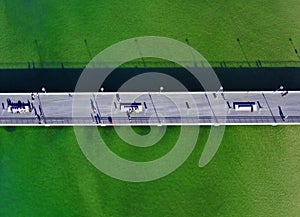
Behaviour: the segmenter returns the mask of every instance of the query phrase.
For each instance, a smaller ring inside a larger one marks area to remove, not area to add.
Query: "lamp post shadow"
[[[237,41],[241,50],[242,53],[249,67],[251,67],[250,63],[248,59],[244,49],[243,46],[242,46],[239,38],[237,38]]]

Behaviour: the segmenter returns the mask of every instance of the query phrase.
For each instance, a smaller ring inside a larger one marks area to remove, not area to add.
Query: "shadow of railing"
[[[254,61],[200,61],[196,62],[186,61],[182,61],[183,64],[188,67],[195,67],[204,68],[208,67],[219,68],[253,68],[276,67],[300,67],[300,61],[265,61],[258,60]],[[101,68],[115,68],[115,62],[97,62],[90,64],[87,62],[43,62],[42,66],[39,62],[29,61],[31,62],[0,62],[0,68],[3,69],[48,69],[54,68],[69,69],[82,69],[86,67]],[[173,62],[161,61],[134,60],[123,64],[118,68],[179,68],[183,66],[181,66]]]

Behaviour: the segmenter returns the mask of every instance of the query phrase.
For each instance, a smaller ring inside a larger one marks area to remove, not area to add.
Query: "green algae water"
[[[213,160],[204,168],[198,168],[198,161],[209,132],[209,127],[201,127],[200,134],[196,147],[189,158],[181,167],[171,174],[161,179],[146,183],[129,183],[113,179],[100,172],[91,165],[83,155],[76,141],[72,127],[49,128],[39,127],[17,127],[12,131],[4,127],[0,127],[0,216],[174,216],[238,216],[242,215],[253,216],[296,216],[299,211],[299,184],[300,138],[296,132],[300,130],[298,126],[274,127],[232,126],[227,128],[220,148]],[[110,148],[119,155],[137,160],[148,160],[159,157],[171,148],[173,139],[178,133],[179,127],[170,127],[162,142],[144,151],[136,147],[132,147],[117,139],[116,132],[111,128],[103,128],[99,129],[105,140],[111,140]]]
[[[299,126],[274,127],[234,126],[226,128],[222,144],[213,160],[204,168],[198,168],[199,158],[209,133],[209,127],[201,127],[199,139],[195,149],[185,163],[173,173],[166,177],[149,183],[128,183],[113,179],[95,169],[82,154],[71,127],[50,128],[38,127],[18,127],[14,128],[0,127],[0,216],[38,216],[98,216],[102,217],[155,216],[189,217],[210,216],[296,216],[300,213],[299,169],[300,161]],[[125,39],[139,36],[152,35],[169,37],[184,42],[188,39],[190,45],[196,49],[209,61],[300,61],[294,49],[300,49],[300,21],[299,17],[300,5],[297,0],[277,1],[240,1],[232,0],[224,2],[210,1],[163,1],[159,0],[121,1],[75,0],[69,1],[51,0],[0,0],[0,69],[0,92],[39,91],[43,85],[50,91],[71,91],[84,64],[75,65],[69,64],[71,68],[81,68],[76,70],[47,69],[47,63],[86,63],[95,55],[111,45]],[[297,69],[278,68],[268,74],[268,69],[251,69],[247,71],[224,68],[224,73],[236,73],[230,76],[219,73],[225,88],[250,89],[274,89],[285,82],[291,90],[299,88]],[[156,158],[171,149],[173,138],[178,134],[178,127],[169,127],[162,143],[144,152],[131,147],[117,138],[115,131],[111,128],[100,128],[100,132],[107,140],[111,140],[110,148],[115,152],[128,158],[139,160],[147,160]],[[45,69],[18,70],[19,63],[34,62]],[[186,85],[197,90],[199,86],[191,82]],[[243,81],[250,81],[250,87],[244,85]],[[267,79],[261,79],[257,73],[263,74]],[[106,84],[113,90],[117,85]],[[3,70],[8,66],[16,71]],[[233,82],[233,77],[241,83]],[[291,44],[290,37],[295,48]]]

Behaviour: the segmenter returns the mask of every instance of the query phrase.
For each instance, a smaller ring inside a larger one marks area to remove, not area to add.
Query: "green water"
[[[179,216],[295,216],[299,213],[300,195],[299,187],[300,139],[298,135],[299,127],[236,127],[227,127],[221,146],[214,159],[204,168],[198,168],[198,161],[209,132],[209,128],[201,126],[200,135],[196,147],[187,161],[176,171],[164,178],[146,183],[129,183],[113,179],[95,169],[86,159],[81,152],[71,127],[55,128],[18,127],[9,132],[5,127],[0,128],[0,167],[0,216]],[[108,141],[113,138],[109,146],[117,155],[136,160],[149,160],[163,155],[173,146],[172,142],[178,133],[179,128],[170,127],[162,142],[143,152],[137,148],[131,147],[118,139],[112,128],[99,129],[104,139]]]
[[[246,60],[237,42],[239,37],[248,60],[298,60],[288,39],[291,37],[296,47],[300,47],[300,24],[299,17],[300,5],[297,0],[277,1],[238,1],[232,0],[224,2],[210,1],[161,1],[157,0],[151,1],[145,0],[135,1],[131,0],[123,1],[104,1],[92,0],[84,1],[80,0],[64,1],[57,0],[45,1],[1,0],[0,5],[0,29],[1,33],[0,40],[0,62],[40,61],[51,62],[87,62],[90,57],[84,42],[86,38],[92,57],[114,43],[133,37],[151,35],[170,37],[184,42],[188,37],[190,45],[197,49],[207,59],[211,61],[234,60]],[[33,41],[38,40],[38,47]]]
[[[214,216],[298,216],[300,211],[299,172],[300,143],[299,127],[238,127],[227,127],[224,139],[220,149],[211,163],[206,167],[201,169],[197,166],[209,129],[204,128],[195,149],[188,160],[177,170],[165,178],[147,183],[127,183],[113,179],[96,170],[84,157],[76,141],[72,128],[47,128],[19,127],[10,129],[0,128],[0,216],[150,216]],[[71,1],[47,0],[42,1],[0,0],[0,62],[65,62],[86,62],[91,58],[83,39],[86,39],[92,56],[118,41],[137,36],[156,35],[174,38],[184,42],[188,37],[190,45],[197,49],[209,61],[236,60],[298,60],[288,39],[292,38],[295,46],[300,47],[300,24],[299,17],[300,5],[297,0],[277,1],[238,1],[232,0],[224,2],[208,1],[128,1],[119,1],[75,0]],[[165,147],[162,143],[143,152],[119,141],[113,130],[106,128],[102,132],[108,139],[113,138],[110,147],[117,153],[136,160],[153,159],[168,151],[172,146],[171,142],[178,133],[178,128],[171,128],[163,141],[167,141]],[[239,37],[246,56],[244,56],[237,41]]]

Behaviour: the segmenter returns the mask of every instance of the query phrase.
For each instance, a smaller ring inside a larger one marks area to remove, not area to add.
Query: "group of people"
[[[10,98],[7,98],[7,105],[8,111],[10,111],[12,113],[20,113],[31,112],[32,108],[32,106],[29,101],[29,100],[26,102],[21,102],[20,100],[17,102],[12,102]],[[5,109],[5,106],[3,102],[2,105],[3,109]]]

